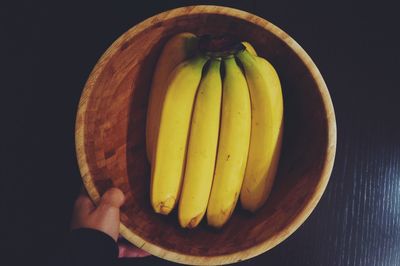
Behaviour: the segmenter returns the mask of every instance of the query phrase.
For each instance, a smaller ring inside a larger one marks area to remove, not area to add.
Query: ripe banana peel
[[[153,77],[152,82],[147,113],[146,132],[146,151],[148,160],[151,161],[153,151],[154,151],[158,133],[158,129],[160,121],[161,109],[163,104],[169,76],[178,65],[189,58],[193,57],[196,51],[198,39],[194,34],[186,32],[175,35],[167,41],[157,62]]]
[[[283,128],[283,98],[279,78],[275,70],[269,62],[262,58],[254,56],[245,50],[237,55],[243,66],[250,93],[252,112],[252,120],[250,145],[245,176],[241,190],[240,196],[241,204],[243,208],[253,212],[260,208],[266,201],[270,193],[274,180],[279,160]]]
[[[195,228],[206,214],[208,224],[217,228],[222,227],[230,218],[239,198],[244,209],[254,212],[264,204],[270,193],[278,167],[283,131],[283,98],[279,78],[273,66],[266,60],[258,56],[251,43],[234,41],[224,38],[217,38],[198,48],[199,38],[191,33],[181,33],[171,38],[166,44],[157,63],[153,78],[147,115],[146,134],[146,149],[148,158],[151,164],[151,182],[150,196],[153,209],[160,214],[169,214],[179,201],[178,219],[182,228]],[[213,45],[223,47],[219,50]]]
[[[203,67],[208,59],[205,56],[199,55],[178,65],[172,73],[169,79],[164,101],[161,107],[160,122],[154,151],[151,160],[151,202],[155,212],[163,214],[169,214],[177,202],[180,191],[185,159],[187,141],[193,105],[196,92],[200,82]]]
[[[244,177],[250,140],[251,120],[251,113],[250,98],[246,80],[234,57],[233,56],[224,60],[225,72],[223,83],[221,122],[216,164],[213,183],[207,210],[207,220],[209,225],[217,228],[221,227],[227,222],[235,208]]]
[[[200,84],[197,93],[191,123],[185,172],[181,195],[179,205],[178,217],[181,226],[185,228],[194,228],[200,223],[206,211],[213,179],[217,148],[220,120],[220,114],[222,87],[220,71],[221,59],[213,59],[210,63],[209,67]]]

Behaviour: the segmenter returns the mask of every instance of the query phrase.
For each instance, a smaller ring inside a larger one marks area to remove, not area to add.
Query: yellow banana
[[[168,77],[172,72],[174,68],[184,61],[193,56],[197,46],[197,37],[191,33],[181,33],[172,37],[165,45],[157,62],[152,82],[147,113],[146,132],[146,145],[147,157],[150,162],[151,159],[157,137],[160,119],[161,109],[164,99],[167,87]]]
[[[249,52],[251,54],[255,56],[257,56],[257,53],[254,47],[248,42],[242,42],[242,43]]]
[[[243,66],[250,93],[252,110],[252,118],[251,139],[246,171],[241,191],[240,197],[241,203],[243,208],[253,212],[260,208],[266,201],[270,193],[274,180],[279,160],[283,127],[283,99],[281,87],[278,75],[273,67],[269,62],[262,58],[253,56],[247,51],[243,51],[237,55]]]
[[[185,172],[179,206],[178,216],[181,227],[194,228],[199,224],[205,214],[211,189],[213,179],[218,140],[220,117],[220,112],[222,85],[220,71],[221,59],[213,59],[210,64],[207,72],[203,78],[198,89],[191,122]]]
[[[151,202],[154,209],[157,213],[165,214],[169,214],[174,207],[178,198],[180,190],[186,151],[186,145],[195,95],[201,78],[203,67],[208,58],[199,55],[191,59],[180,64],[171,74],[161,112],[159,131],[154,152],[151,159],[152,164],[151,183]]]
[[[224,225],[230,217],[236,205],[243,180],[247,159],[250,139],[251,121],[251,109],[249,92],[245,78],[239,67],[236,63],[233,56],[224,60],[225,70],[225,76],[223,82],[222,104],[221,123],[216,165],[213,183],[207,210],[207,218],[208,224],[214,227],[220,227]]]

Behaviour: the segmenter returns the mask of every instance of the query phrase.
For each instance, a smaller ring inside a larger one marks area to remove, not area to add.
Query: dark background
[[[398,8],[393,4],[381,0],[373,3],[281,1],[145,1],[140,4],[136,1],[84,2],[80,3],[31,1],[0,3],[0,57],[1,171],[0,198],[1,216],[0,238],[3,243],[0,253],[0,265],[37,265],[48,254],[58,247],[68,231],[73,201],[79,191],[81,183],[74,150],[74,126],[76,109],[83,86],[98,58],[117,37],[139,22],[164,10],[185,5],[206,3],[236,7],[258,15],[270,21],[291,35],[311,56],[323,75],[330,91],[336,112],[338,135],[337,156],[330,182],[319,204],[308,220],[288,239],[267,253],[242,263],[246,265],[400,265],[400,151],[399,58],[400,38]],[[123,265],[143,264],[154,265],[167,263],[159,259],[152,257],[135,262],[126,260]]]

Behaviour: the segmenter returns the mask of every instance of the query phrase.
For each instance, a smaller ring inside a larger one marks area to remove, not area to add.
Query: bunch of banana
[[[147,156],[151,164],[151,181],[150,196],[153,209],[158,213],[169,214],[179,201],[178,216],[180,225],[185,228],[195,228],[206,214],[208,224],[217,228],[221,227],[228,221],[234,210],[239,197],[243,208],[253,212],[262,206],[270,193],[278,165],[283,127],[283,99],[278,76],[271,64],[257,55],[253,47],[248,43],[243,42],[240,50],[226,55],[198,52],[198,38],[190,33],[181,33],[170,39],[165,46],[157,63],[151,91],[147,116],[146,139]]]

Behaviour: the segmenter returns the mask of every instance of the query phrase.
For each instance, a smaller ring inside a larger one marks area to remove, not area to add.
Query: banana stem
[[[200,52],[212,58],[226,58],[246,49],[245,47],[239,39],[231,35],[222,35],[218,36],[206,35],[202,35],[199,40],[199,48]]]

